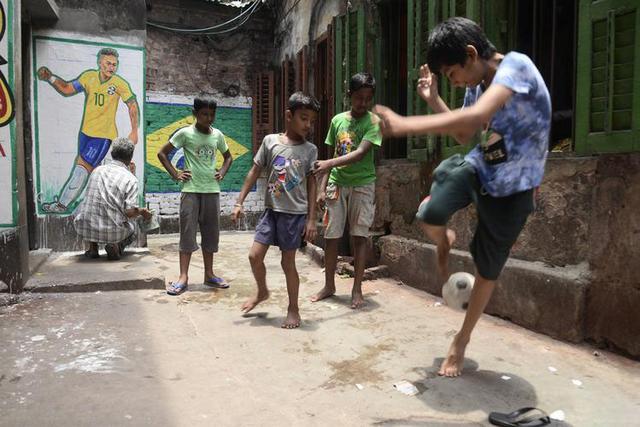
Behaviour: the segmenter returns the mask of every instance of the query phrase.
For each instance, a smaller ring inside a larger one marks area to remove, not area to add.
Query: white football
[[[475,279],[473,275],[465,272],[458,272],[451,275],[448,280],[443,286],[442,293],[443,298],[447,306],[457,310],[466,310],[469,302]]]

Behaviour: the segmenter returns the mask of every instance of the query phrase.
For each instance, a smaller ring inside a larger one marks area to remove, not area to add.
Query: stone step
[[[145,289],[165,289],[165,277],[154,261],[153,257],[146,248],[127,248],[122,258],[117,261],[108,261],[103,251],[101,251],[102,257],[98,259],[88,259],[84,257],[82,252],[53,253],[49,258],[31,277],[25,286],[24,291],[35,293],[63,292],[88,292]]]
[[[575,266],[561,267],[551,267],[540,263],[509,259],[502,273],[486,312],[504,318],[529,329],[572,342],[581,342],[585,336],[585,317],[587,292],[589,284],[589,271],[586,263]],[[392,235],[380,237],[381,263],[387,265],[391,274],[406,284],[434,295],[441,296],[442,283],[436,271],[436,246],[415,240]],[[474,273],[474,266],[472,258],[468,252],[452,250],[450,254],[450,272],[464,271]]]
[[[33,250],[29,252],[29,270],[31,276],[41,267],[44,262],[48,259],[52,252],[52,250],[47,248],[41,248],[43,249]]]

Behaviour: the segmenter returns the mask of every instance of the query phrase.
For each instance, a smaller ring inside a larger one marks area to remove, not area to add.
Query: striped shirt
[[[75,217],[74,224],[77,233],[86,241],[100,243],[118,243],[131,235],[135,230],[134,225],[127,216],[125,210],[137,207],[138,187],[138,182],[136,178],[122,162],[114,161],[113,162],[96,168],[90,175],[84,198]]]

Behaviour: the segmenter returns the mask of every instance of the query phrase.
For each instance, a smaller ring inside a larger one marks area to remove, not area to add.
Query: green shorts
[[[492,197],[483,190],[473,166],[465,161],[461,155],[455,155],[440,163],[434,172],[430,194],[419,206],[416,218],[428,224],[442,226],[446,225],[452,215],[472,203],[476,205],[478,223],[470,248],[478,273],[487,280],[497,280],[509,256],[510,250],[525,225],[527,218],[534,210],[533,189],[517,193],[504,197]]]

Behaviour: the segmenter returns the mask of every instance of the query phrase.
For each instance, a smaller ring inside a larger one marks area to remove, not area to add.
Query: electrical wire
[[[233,18],[222,23],[209,27],[194,29],[171,27],[151,21],[147,21],[147,25],[161,29],[180,33],[209,35],[222,34],[235,30],[247,22],[250,17],[259,9],[262,4],[262,0],[255,0],[249,7]],[[225,27],[241,19],[243,21],[231,28],[219,31],[210,31]]]

